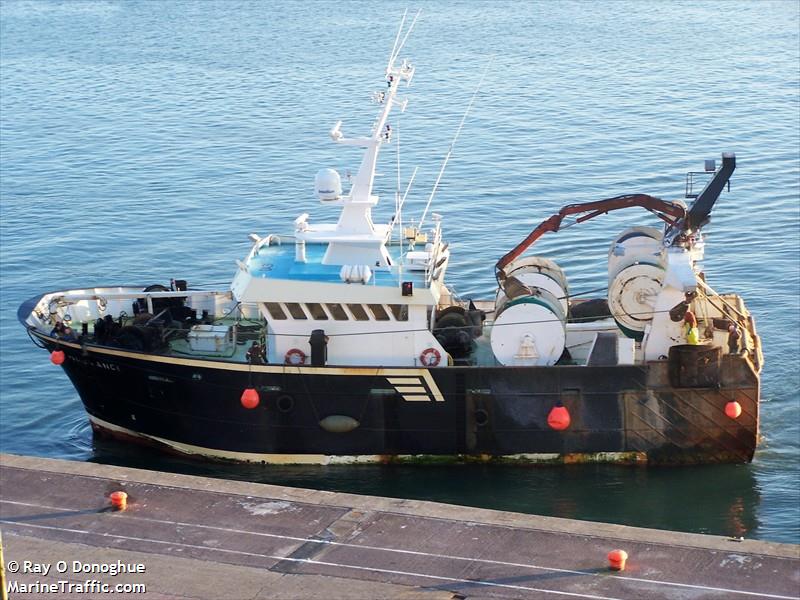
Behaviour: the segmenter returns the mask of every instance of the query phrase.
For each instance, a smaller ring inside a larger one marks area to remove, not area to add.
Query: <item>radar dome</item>
[[[315,187],[316,193],[321,201],[326,202],[338,200],[342,194],[342,188],[340,175],[336,170],[329,168],[324,168],[317,172],[315,179]]]

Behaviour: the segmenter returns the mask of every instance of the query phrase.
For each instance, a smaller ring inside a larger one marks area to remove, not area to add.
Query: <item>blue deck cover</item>
[[[295,262],[295,244],[287,244],[262,246],[256,255],[251,258],[247,264],[251,274],[256,277],[287,280],[332,283],[342,283],[340,276],[341,265],[326,265],[321,263],[328,245],[306,243],[306,263]],[[369,284],[381,286],[400,286],[401,281],[412,281],[415,287],[427,287],[425,280],[425,271],[404,269],[400,275],[401,259],[399,255],[399,246],[387,246],[394,264],[390,268],[370,266],[373,274]]]

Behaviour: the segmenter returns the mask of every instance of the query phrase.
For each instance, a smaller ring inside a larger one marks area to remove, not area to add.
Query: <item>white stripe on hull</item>
[[[241,462],[263,462],[273,464],[316,464],[320,465],[337,464],[376,463],[381,461],[381,455],[366,455],[344,456],[317,454],[285,454],[237,452],[203,447],[179,442],[134,431],[111,423],[89,414],[90,421],[100,428],[113,432],[152,441],[169,447],[183,454],[194,455]]]
[[[90,421],[99,428],[112,432],[142,439],[166,446],[182,454],[242,462],[252,462],[272,464],[303,464],[324,465],[347,464],[375,464],[391,462],[406,463],[425,463],[426,459],[438,461],[444,458],[450,458],[455,461],[489,462],[495,460],[524,463],[599,462],[603,463],[628,462],[645,463],[647,459],[645,453],[623,452],[603,452],[564,456],[557,453],[527,453],[495,456],[489,455],[346,455],[255,453],[228,451],[192,445],[173,441],[168,439],[137,432],[89,415]],[[570,456],[584,456],[584,460],[570,460]]]

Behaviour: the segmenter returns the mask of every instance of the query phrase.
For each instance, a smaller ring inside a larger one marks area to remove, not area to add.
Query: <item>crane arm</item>
[[[565,217],[583,213],[588,213],[577,218],[575,223],[580,223],[600,215],[613,211],[636,206],[644,208],[655,214],[669,225],[674,226],[686,217],[686,208],[681,204],[662,200],[655,197],[643,194],[631,194],[585,203],[567,205],[558,212],[542,222],[523,240],[496,263],[496,271],[500,273],[509,264],[523,253],[545,233],[559,231],[562,222]]]

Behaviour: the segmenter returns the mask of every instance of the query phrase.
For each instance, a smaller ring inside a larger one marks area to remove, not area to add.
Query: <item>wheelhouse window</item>
[[[335,303],[337,304],[325,304],[325,306],[328,310],[332,316],[334,320],[341,321],[345,321],[350,319],[341,304]]]
[[[321,304],[317,303],[308,303],[305,305],[312,319],[317,320],[328,320],[328,316]]]
[[[286,306],[289,312],[293,319],[298,320],[307,320],[307,316],[304,311],[302,307],[299,303],[286,303]]]
[[[265,305],[266,308],[271,317],[276,320],[285,320],[288,318],[279,303],[266,302]]]
[[[390,304],[389,307],[396,321],[408,321],[408,305],[402,304]]]
[[[376,320],[381,321],[387,321],[391,319],[382,304],[369,304],[368,306],[370,310],[374,316]]]
[[[361,321],[366,321],[370,320],[368,315],[366,311],[362,305],[358,304],[347,304],[348,307],[351,312],[356,320]]]

